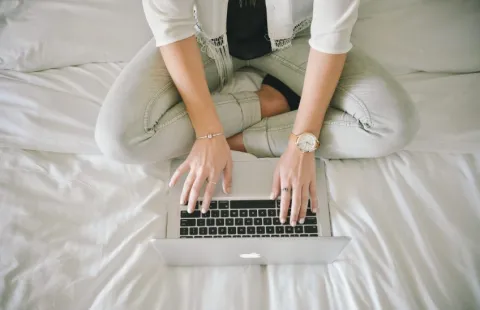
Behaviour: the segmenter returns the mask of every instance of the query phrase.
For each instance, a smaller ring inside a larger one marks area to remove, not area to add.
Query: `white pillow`
[[[363,0],[360,7],[359,18],[352,35],[353,44],[360,47],[381,63],[391,72],[395,74],[403,74],[416,71],[439,72],[466,73],[480,71],[480,0]]]
[[[96,62],[114,62],[130,60],[152,36],[144,15],[141,0],[48,0],[30,1],[8,0],[9,5],[0,5],[0,69],[6,69],[22,71],[33,71]]]

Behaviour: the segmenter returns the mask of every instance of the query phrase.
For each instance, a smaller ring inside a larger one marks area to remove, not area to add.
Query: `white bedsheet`
[[[100,156],[59,154],[6,149],[0,149],[0,156],[0,249],[0,309],[217,309],[247,310],[316,309],[477,309],[480,305],[480,237],[478,230],[480,219],[480,156],[400,153],[383,159],[331,161],[327,164],[328,183],[330,187],[333,228],[335,234],[352,236],[352,241],[337,262],[329,266],[200,268],[167,269],[160,266],[156,252],[149,246],[149,240],[157,231],[159,220],[163,214],[161,192],[163,187],[161,167],[126,166],[108,161]]]

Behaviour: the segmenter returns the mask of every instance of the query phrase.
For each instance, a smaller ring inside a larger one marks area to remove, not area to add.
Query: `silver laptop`
[[[334,261],[350,240],[346,237],[332,237],[330,212],[328,204],[324,162],[317,159],[317,192],[319,196],[319,209],[316,215],[310,211],[310,204],[304,224],[297,224],[295,228],[289,225],[289,218],[283,226],[278,219],[280,200],[269,200],[273,173],[278,159],[258,159],[250,155],[234,153],[232,192],[229,196],[223,193],[219,182],[208,212],[202,215],[198,208],[191,215],[186,211],[186,207],[178,204],[185,176],[169,191],[167,201],[167,214],[163,219],[158,235],[151,242],[165,264],[175,266],[198,266],[205,265],[214,266],[258,264],[263,265],[286,264],[326,264]],[[172,172],[180,165],[181,161],[172,161]]]

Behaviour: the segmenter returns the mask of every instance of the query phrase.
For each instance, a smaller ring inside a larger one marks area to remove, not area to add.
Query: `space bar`
[[[230,202],[230,209],[258,209],[271,208],[275,208],[275,201],[273,200],[257,200],[253,201],[249,200],[250,201],[242,200],[233,200],[231,201]]]

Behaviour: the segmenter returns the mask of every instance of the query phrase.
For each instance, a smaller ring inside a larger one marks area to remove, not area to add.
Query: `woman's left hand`
[[[273,179],[272,193],[271,198],[275,199],[281,194],[280,219],[282,225],[286,221],[291,202],[290,224],[294,226],[298,223],[303,224],[306,215],[309,197],[311,201],[311,206],[312,212],[316,213],[318,206],[318,200],[316,190],[316,174],[315,153],[304,153],[300,151],[294,143],[289,143],[289,145],[277,164]]]

